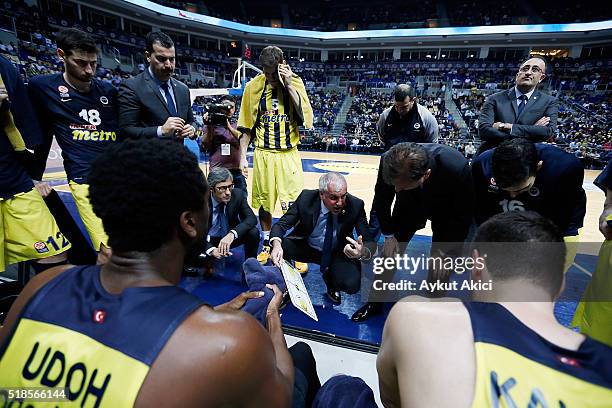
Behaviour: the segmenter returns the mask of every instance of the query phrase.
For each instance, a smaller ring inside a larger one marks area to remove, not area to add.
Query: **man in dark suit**
[[[211,188],[209,203],[211,209],[209,222],[210,228],[205,252],[207,256],[220,259],[230,255],[230,249],[244,244],[245,259],[256,257],[260,239],[260,235],[256,226],[257,221],[252,209],[248,206],[246,195],[241,189],[234,189],[232,173],[227,169],[220,166],[211,170],[208,176],[208,182]]]
[[[496,93],[487,98],[482,108],[479,118],[479,136],[482,142],[478,154],[499,145],[502,141],[513,138],[526,138],[533,142],[541,142],[546,141],[554,137],[557,123],[558,109],[558,100],[535,89],[546,77],[546,63],[541,57],[532,57],[521,64],[516,76],[516,85],[509,90]]]
[[[185,84],[171,77],[175,67],[175,49],[172,39],[167,35],[161,32],[152,32],[147,35],[145,56],[150,65],[143,72],[134,77],[122,82],[119,92],[119,125],[122,132],[127,138],[150,138],[159,137],[176,138],[181,141],[185,137],[193,137],[195,133],[194,120],[191,104],[189,89]]]
[[[336,304],[341,303],[340,290],[353,295],[359,290],[361,281],[361,261],[369,260],[376,248],[369,231],[363,201],[347,193],[347,182],[340,173],[331,172],[323,175],[319,181],[319,190],[303,190],[288,210],[271,229],[270,242],[272,246],[271,257],[274,264],[280,267],[284,257],[289,260],[314,263],[319,264],[327,287],[327,295]],[[358,240],[353,239],[353,229],[358,231]],[[294,228],[290,235],[284,236],[292,228]]]
[[[381,254],[386,258],[394,258],[405,253],[406,248],[416,231],[425,227],[427,219],[431,220],[432,236],[431,257],[456,257],[461,255],[462,243],[467,237],[473,216],[474,190],[470,167],[466,158],[457,150],[446,145],[431,143],[418,143],[408,142],[395,145],[381,158],[372,209],[376,212],[380,225],[381,233],[385,238]],[[382,304],[371,302],[358,309],[352,317],[352,321],[361,322],[382,311]],[[447,270],[430,270],[428,280],[448,281]],[[394,267],[384,270],[381,279],[391,281],[395,271]]]

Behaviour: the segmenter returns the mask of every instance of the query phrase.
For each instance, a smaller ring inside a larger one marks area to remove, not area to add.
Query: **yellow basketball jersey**
[[[298,116],[292,103],[288,92],[281,86],[272,89],[266,82],[259,104],[258,117],[255,129],[255,139],[254,143],[257,148],[261,148],[275,150],[286,150],[296,147],[299,143]]]

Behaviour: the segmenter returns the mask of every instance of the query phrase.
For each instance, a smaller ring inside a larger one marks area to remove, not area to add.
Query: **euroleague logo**
[[[106,312],[102,310],[95,310],[93,314],[93,321],[100,324],[104,322],[106,316]]]
[[[35,250],[39,253],[44,253],[49,252],[49,250],[45,242],[40,241],[36,241],[33,246]]]
[[[64,101],[63,98],[69,98],[69,90],[66,86],[62,85],[61,85],[57,88],[60,94],[60,99],[61,97],[63,102]]]

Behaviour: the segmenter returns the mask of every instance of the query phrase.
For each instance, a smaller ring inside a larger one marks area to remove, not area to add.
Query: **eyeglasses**
[[[232,191],[234,188],[234,184],[229,184],[231,185],[223,186],[215,186],[216,191],[220,192],[224,192],[226,190]]]
[[[542,73],[543,71],[537,66],[531,66],[527,65],[520,68],[521,73],[522,72],[528,72],[531,70],[536,73]]]

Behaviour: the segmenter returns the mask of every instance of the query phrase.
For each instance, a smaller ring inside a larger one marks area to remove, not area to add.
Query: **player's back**
[[[386,324],[382,350],[391,352],[390,356],[382,355],[383,360],[393,360],[397,371],[397,380],[402,406],[410,407],[433,406],[479,407],[523,407],[532,406],[565,407],[612,407],[612,348],[564,328],[555,322],[528,326],[502,305],[495,303],[444,301],[434,302],[421,299],[417,301],[398,302],[394,307]],[[384,342],[390,342],[388,349]]]
[[[5,387],[50,387],[70,389],[65,405],[92,406],[97,403],[102,407],[118,407],[133,406],[152,365],[170,338],[187,317],[202,306],[202,301],[174,285],[150,287],[128,287],[119,294],[111,294],[102,286],[99,266],[80,266],[71,268],[51,279],[30,298],[0,349],[0,383]]]
[[[492,406],[507,407],[523,406],[588,407],[612,407],[612,348],[587,337],[579,345],[576,350],[558,345],[559,335],[551,342],[522,322],[503,306],[496,303],[471,302],[464,304],[469,313],[474,339],[474,345],[476,356],[476,386],[472,407]]]

